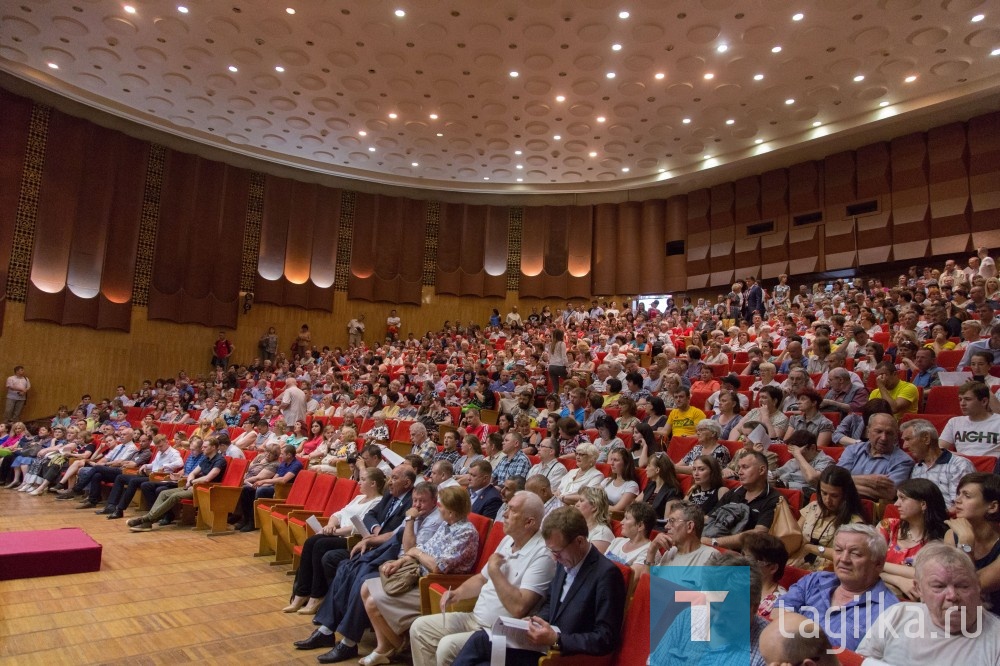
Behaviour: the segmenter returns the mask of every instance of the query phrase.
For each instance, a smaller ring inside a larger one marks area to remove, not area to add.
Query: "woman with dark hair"
[[[879,342],[869,341],[865,348],[865,356],[855,364],[855,371],[863,380],[867,382],[869,375],[874,372],[877,366],[883,359],[885,355],[884,347]]]
[[[640,493],[638,478],[633,457],[623,448],[616,448],[611,451],[608,459],[611,469],[609,476],[599,485],[607,494],[611,511],[620,512],[633,503]]]
[[[578,447],[583,444],[589,442],[586,436],[581,430],[580,424],[574,419],[570,417],[563,417],[558,420],[555,425],[555,429],[556,437],[559,441],[561,453],[563,457],[573,457]],[[597,463],[597,454],[596,452],[594,462]]]
[[[779,538],[764,532],[751,531],[744,536],[741,552],[745,556],[750,558],[757,563],[762,575],[762,582],[761,599],[758,607],[757,614],[766,620],[772,620],[771,613],[778,600],[787,593],[787,589],[781,586],[779,582],[784,575],[788,554],[783,542]]]
[[[897,488],[897,498],[895,504],[899,512],[899,518],[882,519],[878,529],[889,546],[882,578],[899,596],[914,600],[920,597],[913,590],[914,574],[913,562],[918,552],[929,541],[941,540],[947,531],[948,512],[943,495],[936,484],[927,479],[913,478],[902,482]]]
[[[879,413],[893,415],[892,407],[888,401],[880,398],[876,398],[868,401],[862,408],[860,413],[852,412],[843,419],[833,433],[832,438],[834,445],[845,447],[860,441],[864,438],[871,415]]]
[[[621,527],[622,535],[613,539],[604,555],[613,561],[626,566],[632,566],[642,563],[650,542],[650,535],[655,527],[657,515],[649,505],[638,502],[630,505],[625,509]]]
[[[969,555],[976,568],[984,597],[989,602],[991,612],[997,614],[1000,609],[1000,539],[997,535],[997,527],[1000,522],[1000,475],[980,472],[973,472],[961,478],[955,503],[956,518],[949,521],[950,529],[944,538],[944,542],[956,546]]]
[[[636,435],[633,440],[633,456],[638,452],[637,461],[637,466],[641,467],[645,467],[648,462],[650,456],[662,450],[658,439],[651,427],[644,423],[637,426],[635,433]]]
[[[757,397],[759,406],[749,410],[740,422],[735,432],[739,433],[739,438],[744,440],[757,425],[762,425],[767,431],[769,437],[774,441],[781,440],[788,427],[788,418],[780,409],[780,405],[784,397],[781,389],[775,386],[766,385],[761,387]],[[747,426],[754,424],[753,429]]]
[[[597,417],[595,426],[598,432],[598,438],[593,443],[598,448],[599,454],[598,462],[603,463],[607,462],[611,451],[616,448],[624,449],[624,442],[617,436],[618,432],[618,426],[614,419],[607,415],[602,415]]]
[[[738,395],[735,391],[729,390],[720,390],[717,401],[716,412],[711,419],[720,424],[721,430],[720,439],[725,440],[730,440],[734,438],[731,434],[735,431],[735,427],[741,422],[741,407]]]
[[[626,396],[621,396],[617,401],[616,405],[620,411],[620,415],[616,422],[619,431],[632,433],[641,422],[637,415],[637,407],[636,403],[633,399]]]
[[[832,442],[832,434],[834,430],[833,423],[820,412],[820,406],[823,400],[822,396],[813,389],[806,389],[799,394],[798,399],[799,414],[793,415],[789,420],[789,425],[784,436],[785,440],[798,430],[807,430],[816,434],[818,446],[830,446]]]
[[[723,483],[721,467],[718,460],[713,455],[701,455],[691,463],[691,476],[693,483],[685,498],[688,501],[698,506],[705,515],[709,514],[717,505],[722,496],[729,490]]]
[[[800,510],[799,525],[802,531],[804,545],[800,551],[793,556],[789,563],[796,567],[816,571],[831,568],[833,552],[832,545],[837,529],[845,524],[864,522],[861,499],[850,472],[843,468],[834,465],[824,469],[820,476],[818,497]]]
[[[664,430],[664,435],[667,419],[667,410],[663,399],[658,396],[652,396],[647,401],[651,410],[647,414],[644,423],[655,432],[660,430]]]
[[[667,503],[675,499],[681,499],[684,494],[673,463],[665,453],[659,452],[651,455],[645,467],[647,478],[647,482],[642,494],[642,501],[652,507],[656,516],[664,516]]]

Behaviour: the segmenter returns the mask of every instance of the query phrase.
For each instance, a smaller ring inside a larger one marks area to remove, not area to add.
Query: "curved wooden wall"
[[[521,243],[521,269],[519,292],[521,297],[551,298],[589,298],[591,294],[591,266],[593,246],[593,206],[576,206],[558,207],[542,206],[524,209],[524,219]]]
[[[359,193],[356,197],[350,271],[347,288],[349,297],[379,302],[420,304],[421,296],[425,227],[425,202],[397,197]]]
[[[465,204],[441,204],[440,211],[435,288],[435,293],[462,296],[483,296],[503,297],[506,292],[506,273],[509,248],[507,235],[510,211],[509,207],[491,206],[477,206]]]
[[[0,334],[3,330],[3,316],[7,298],[7,287],[10,267],[13,254],[15,231],[22,185],[33,105],[30,101],[0,89],[0,110],[4,119],[0,124]]]

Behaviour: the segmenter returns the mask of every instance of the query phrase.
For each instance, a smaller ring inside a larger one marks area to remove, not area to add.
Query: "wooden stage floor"
[[[94,664],[167,665],[194,662],[217,664],[313,664],[322,651],[296,651],[291,642],[307,637],[313,628],[308,617],[279,612],[287,604],[292,582],[287,566],[272,567],[266,558],[253,558],[259,534],[253,533],[210,538],[187,527],[156,527],[152,533],[130,533],[124,522],[136,512],[128,511],[125,519],[110,521],[91,510],[75,510],[77,501],[56,502],[52,493],[38,498],[0,488],[0,540],[4,531],[52,529],[78,525],[103,546],[102,568],[99,572],[0,582],[0,663],[21,665]],[[374,641],[370,631],[362,645],[362,654],[369,652]]]

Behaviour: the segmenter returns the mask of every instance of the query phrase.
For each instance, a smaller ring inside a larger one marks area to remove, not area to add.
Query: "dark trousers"
[[[127,508],[143,484],[149,481],[148,477],[144,475],[126,475],[122,474],[115,479],[112,489],[107,501],[107,506],[113,506],[122,511]]]
[[[254,501],[258,498],[273,498],[275,493],[275,486],[271,485],[254,488],[248,485],[244,485],[238,503],[242,515],[242,519],[244,522],[255,526],[255,520]]]
[[[2,458],[0,464],[0,482],[4,483],[8,483],[13,476],[12,468],[13,460],[19,455],[15,453]]]
[[[453,662],[451,666],[473,666],[477,665],[488,666],[491,662],[491,652],[492,644],[486,631],[481,629],[473,633]],[[537,666],[542,653],[534,651],[508,648],[506,652],[506,658],[505,663],[509,666]]]
[[[77,474],[77,478],[73,488],[73,490],[82,491],[88,487],[89,482],[97,467],[90,466],[81,468]]]
[[[334,629],[344,637],[358,642],[370,624],[361,596],[360,589],[365,580],[379,576],[378,568],[379,563],[370,563],[357,557],[341,564],[314,619],[314,624],[321,625]]]
[[[154,504],[160,493],[169,489],[179,487],[176,481],[147,481],[140,485],[140,491],[146,504],[147,508],[151,508]]]
[[[122,469],[116,467],[98,466],[93,468],[93,472],[89,478],[88,483],[89,492],[88,497],[89,501],[96,503],[100,501],[101,497],[101,484],[103,481],[112,482],[117,480],[117,478],[123,475]]]
[[[299,568],[296,574],[293,589],[295,595],[319,598],[325,594],[340,562],[348,557],[347,541],[344,537],[315,534],[307,539],[303,545]],[[327,573],[324,563],[324,557],[327,553],[331,555],[332,572]],[[332,556],[337,551],[343,552],[341,557]]]

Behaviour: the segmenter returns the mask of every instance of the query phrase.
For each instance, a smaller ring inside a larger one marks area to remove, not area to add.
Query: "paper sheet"
[[[942,386],[959,386],[972,379],[972,373],[963,371],[959,372],[952,372],[942,371],[938,373],[938,377]]]
[[[767,431],[763,425],[758,425],[748,436],[749,441],[755,444],[761,444],[764,448],[766,450],[771,446],[771,439]]]
[[[370,532],[360,516],[356,515],[351,517],[352,526],[353,524],[355,530],[360,536],[365,537],[370,536],[371,532]]]
[[[388,447],[383,447],[381,451],[381,455],[393,468],[405,462],[404,458]]]
[[[528,636],[529,621],[510,617],[498,617],[491,628],[491,640],[493,644],[493,651],[495,656],[498,640],[503,641],[504,645],[515,649],[532,650],[537,652],[544,653],[548,651],[548,646],[540,646],[532,642]]]
[[[314,533],[319,533],[323,530],[323,526],[318,519],[314,516],[309,516],[306,521],[306,524],[312,529]]]

